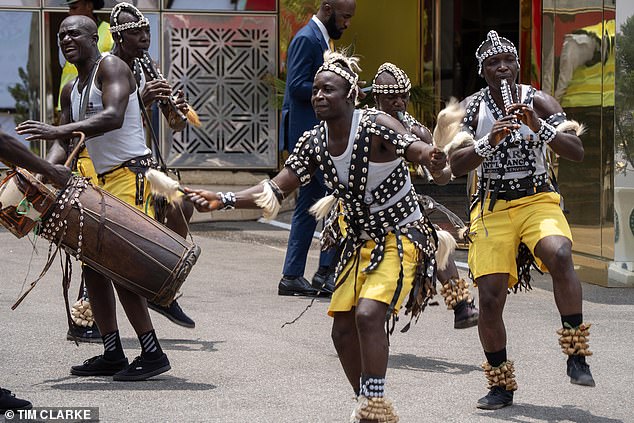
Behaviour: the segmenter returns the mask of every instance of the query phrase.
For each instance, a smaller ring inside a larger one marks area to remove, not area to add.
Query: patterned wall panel
[[[273,90],[266,81],[267,76],[276,73],[276,16],[248,16],[163,14],[164,56],[163,69],[168,80],[174,82],[175,88],[182,89],[200,117],[202,125],[199,129],[189,125],[183,132],[166,135],[169,166],[183,168],[275,168],[277,164],[277,114],[272,102]]]

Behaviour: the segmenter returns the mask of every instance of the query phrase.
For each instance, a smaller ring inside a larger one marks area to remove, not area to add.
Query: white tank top
[[[85,143],[97,173],[102,174],[119,166],[130,159],[150,154],[151,150],[146,146],[140,107],[137,93],[138,87],[133,93],[129,95],[128,102],[121,128],[86,139]],[[102,91],[97,88],[93,77],[89,96],[89,100],[85,118],[88,118],[104,110],[102,99]],[[80,93],[75,82],[71,94],[71,103],[73,122],[78,118],[82,98],[85,93],[85,89]]]
[[[367,182],[365,190],[365,198],[370,204],[370,212],[373,213],[386,209],[401,201],[412,189],[411,179],[408,177],[403,187],[390,200],[379,206],[371,204],[374,200],[372,193],[373,190],[380,186],[383,181],[388,178],[397,166],[403,161],[400,157],[392,161],[379,163],[370,161],[368,164]],[[343,185],[347,185],[353,145],[358,131],[363,110],[355,110],[353,115],[347,149],[341,155],[337,156],[331,155],[331,159],[336,169],[338,178]],[[398,224],[401,226],[419,219],[423,216],[419,208]],[[328,144],[328,127],[326,123],[326,141]]]
[[[509,156],[506,165],[506,171],[503,177],[503,180],[524,178],[530,175],[528,163],[530,158],[522,157],[522,153],[518,147],[513,146],[508,149]],[[496,120],[491,111],[487,106],[485,101],[481,100],[479,107],[479,112],[475,139],[479,139],[486,135],[491,131],[493,124]],[[497,171],[500,167],[499,156],[495,155],[483,162],[482,166],[477,169],[478,177],[483,178],[482,169],[484,169],[484,177],[488,178],[497,174]],[[547,168],[545,163],[546,151],[546,145],[542,143],[541,147],[534,148],[533,151],[535,158],[535,175],[545,174]],[[523,123],[519,130],[521,135],[524,140],[534,140],[538,136],[527,126]],[[520,102],[524,102],[528,93],[528,87],[524,85],[518,85],[520,88]],[[533,107],[532,99],[528,106]]]

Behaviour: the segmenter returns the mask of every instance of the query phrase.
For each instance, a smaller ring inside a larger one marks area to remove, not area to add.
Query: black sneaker
[[[153,360],[149,360],[140,356],[136,357],[128,367],[113,375],[113,380],[118,381],[143,381],[160,374],[166,372],[172,368],[166,355],[164,353],[157,359]]]
[[[188,316],[185,313],[175,299],[169,306],[162,306],[148,301],[148,308],[149,308],[161,314],[166,317],[171,321],[181,326],[188,328],[195,328],[195,322]]]
[[[454,306],[454,329],[462,329],[477,326],[478,322],[479,312],[476,306],[472,303],[467,303],[466,301],[462,301]]]
[[[101,343],[102,341],[101,335],[98,328],[96,324],[91,327],[85,327],[79,326],[73,323],[69,329],[67,333],[66,339],[72,341],[91,343]]]
[[[28,401],[23,399],[17,398],[10,390],[0,388],[0,413],[4,414],[8,410],[27,410],[32,408],[32,404]]]
[[[513,391],[510,391],[498,386],[495,386],[490,389],[488,394],[484,397],[480,398],[477,403],[477,408],[482,409],[490,410],[494,410],[502,408],[513,404]]]
[[[577,355],[573,355],[568,357],[567,364],[567,374],[570,378],[570,382],[574,384],[592,387],[596,386],[592,375],[584,356]]]
[[[85,360],[83,364],[78,366],[72,366],[70,373],[79,376],[111,376],[120,371],[128,366],[128,359],[124,357],[122,359],[113,361],[105,359],[103,355],[99,355],[86,360]]]

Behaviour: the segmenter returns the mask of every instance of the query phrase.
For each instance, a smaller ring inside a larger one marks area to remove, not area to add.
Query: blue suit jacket
[[[289,46],[287,54],[287,73],[286,86],[282,110],[279,146],[281,150],[287,149],[292,152],[298,140],[304,132],[315,126],[318,122],[311,104],[312,88],[314,77],[318,69],[323,63],[323,54],[328,48],[323,36],[316,23],[312,19],[307,25],[301,28],[293,38]]]

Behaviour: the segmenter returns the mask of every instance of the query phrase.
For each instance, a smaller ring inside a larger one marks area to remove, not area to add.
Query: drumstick
[[[80,137],[79,141],[72,151],[69,155],[64,164],[64,166],[69,167],[74,158],[79,152],[84,145],[85,135],[83,132],[77,131],[76,132],[72,132],[72,135]]]

